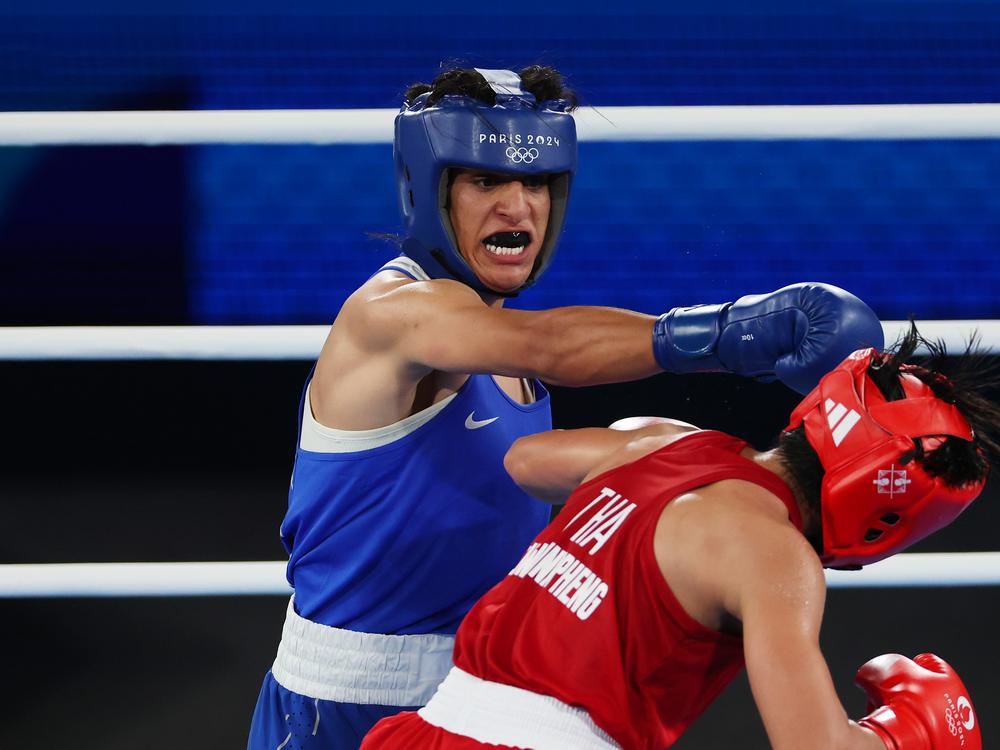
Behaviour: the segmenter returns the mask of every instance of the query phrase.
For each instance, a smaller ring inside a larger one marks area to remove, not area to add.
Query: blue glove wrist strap
[[[726,303],[673,309],[657,318],[653,332],[653,350],[657,363],[667,372],[681,373],[723,371],[727,370],[719,360],[716,349],[721,331],[723,315],[733,303]]]

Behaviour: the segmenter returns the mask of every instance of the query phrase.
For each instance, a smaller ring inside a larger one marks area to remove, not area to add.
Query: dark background
[[[310,0],[292,4],[263,0],[153,0],[148,2],[40,0],[0,7],[0,110],[73,110],[396,107],[407,83],[431,78],[449,58],[488,68],[544,62],[563,69],[587,106],[647,105],[997,102],[1000,89],[1000,4],[988,0],[639,2],[590,8],[565,0],[521,10],[505,4],[369,2],[360,7]],[[865,298],[883,319],[995,319],[1000,317],[1000,140],[584,143],[562,247],[544,281],[516,304],[533,307],[594,302],[656,312],[680,304],[721,301],[807,279],[838,283]],[[398,230],[389,144],[354,146],[265,146],[0,148],[0,325],[329,323],[345,297],[393,252],[365,232]],[[0,362],[2,562],[281,560],[278,534],[291,466],[296,407],[308,362]],[[260,681],[273,659],[286,602],[276,597],[0,600],[0,633],[8,666],[0,693],[0,748],[242,748]],[[935,651],[956,665],[973,693],[989,748],[1000,706],[994,626],[1000,606],[996,588],[832,590],[822,643],[851,716],[863,712],[862,695],[850,685],[856,666],[879,653]],[[553,389],[556,426],[600,425],[630,414],[663,414],[733,432],[765,446],[797,400],[784,386],[747,383],[726,376],[662,377],[643,382],[577,391]],[[683,748],[763,748],[767,744],[745,683],[733,687],[677,746]],[[996,550],[997,493],[993,485],[957,523],[917,549],[939,551]]]

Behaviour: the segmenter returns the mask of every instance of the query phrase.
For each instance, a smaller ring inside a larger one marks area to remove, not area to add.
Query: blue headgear
[[[394,157],[401,209],[406,231],[403,252],[421,265],[431,278],[454,278],[481,292],[499,294],[484,286],[459,252],[448,213],[449,167],[470,168],[515,175],[553,175],[549,185],[551,206],[546,235],[533,269],[522,289],[534,283],[550,263],[563,224],[572,177],[575,171],[577,150],[575,121],[569,113],[570,103],[562,99],[536,103],[534,96],[521,90],[521,79],[513,71],[477,69],[496,94],[495,106],[465,95],[446,95],[428,107],[429,91],[403,107],[395,120]]]

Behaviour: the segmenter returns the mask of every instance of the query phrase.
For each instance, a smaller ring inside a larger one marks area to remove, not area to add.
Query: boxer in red
[[[775,449],[760,453],[735,437],[656,417],[626,420],[616,428],[545,432],[517,440],[505,460],[512,477],[530,493],[558,503],[570,496],[563,512],[539,535],[507,577],[477,603],[458,630],[452,670],[424,709],[381,720],[367,736],[361,750],[509,748],[540,750],[658,750],[669,747],[744,666],[773,748],[781,750],[981,750],[980,725],[968,692],[952,668],[933,654],[880,656],[859,669],[856,682],[869,695],[869,715],[851,722],[836,695],[818,640],[825,596],[823,566],[852,569],[892,555],[952,521],[981,492],[991,460],[1000,456],[997,440],[1000,409],[983,395],[983,375],[975,366],[946,379],[939,371],[944,358],[936,357],[925,367],[903,365],[920,341],[914,329],[893,353],[859,350],[826,376],[798,407]]]

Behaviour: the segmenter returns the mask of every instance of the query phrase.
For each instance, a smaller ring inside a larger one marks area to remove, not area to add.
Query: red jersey
[[[742,639],[704,627],[686,613],[663,578],[654,553],[653,536],[663,508],[680,495],[716,481],[738,478],[761,486],[783,501],[793,522],[800,528],[799,513],[790,489],[773,473],[740,456],[745,442],[716,431],[693,432],[642,458],[599,475],[575,489],[561,515],[541,533],[509,575],[482,598],[468,614],[456,634],[455,666],[426,708],[381,720],[366,737],[360,750],[477,750],[491,748],[662,750],[673,743],[743,667]]]
[[[516,567],[475,605],[457,631],[454,662],[459,669],[487,681],[518,687],[585,709],[595,723],[625,749],[644,748],[659,750],[673,744],[743,667],[742,639],[703,627],[685,612],[665,581],[654,555],[653,535],[662,511],[673,499],[696,488],[724,479],[740,479],[762,486],[785,503],[794,522],[798,525],[798,510],[788,486],[774,474],[739,455],[747,443],[722,433],[706,430],[690,434],[631,463],[610,470],[582,484],[571,495],[562,513],[539,535]]]

